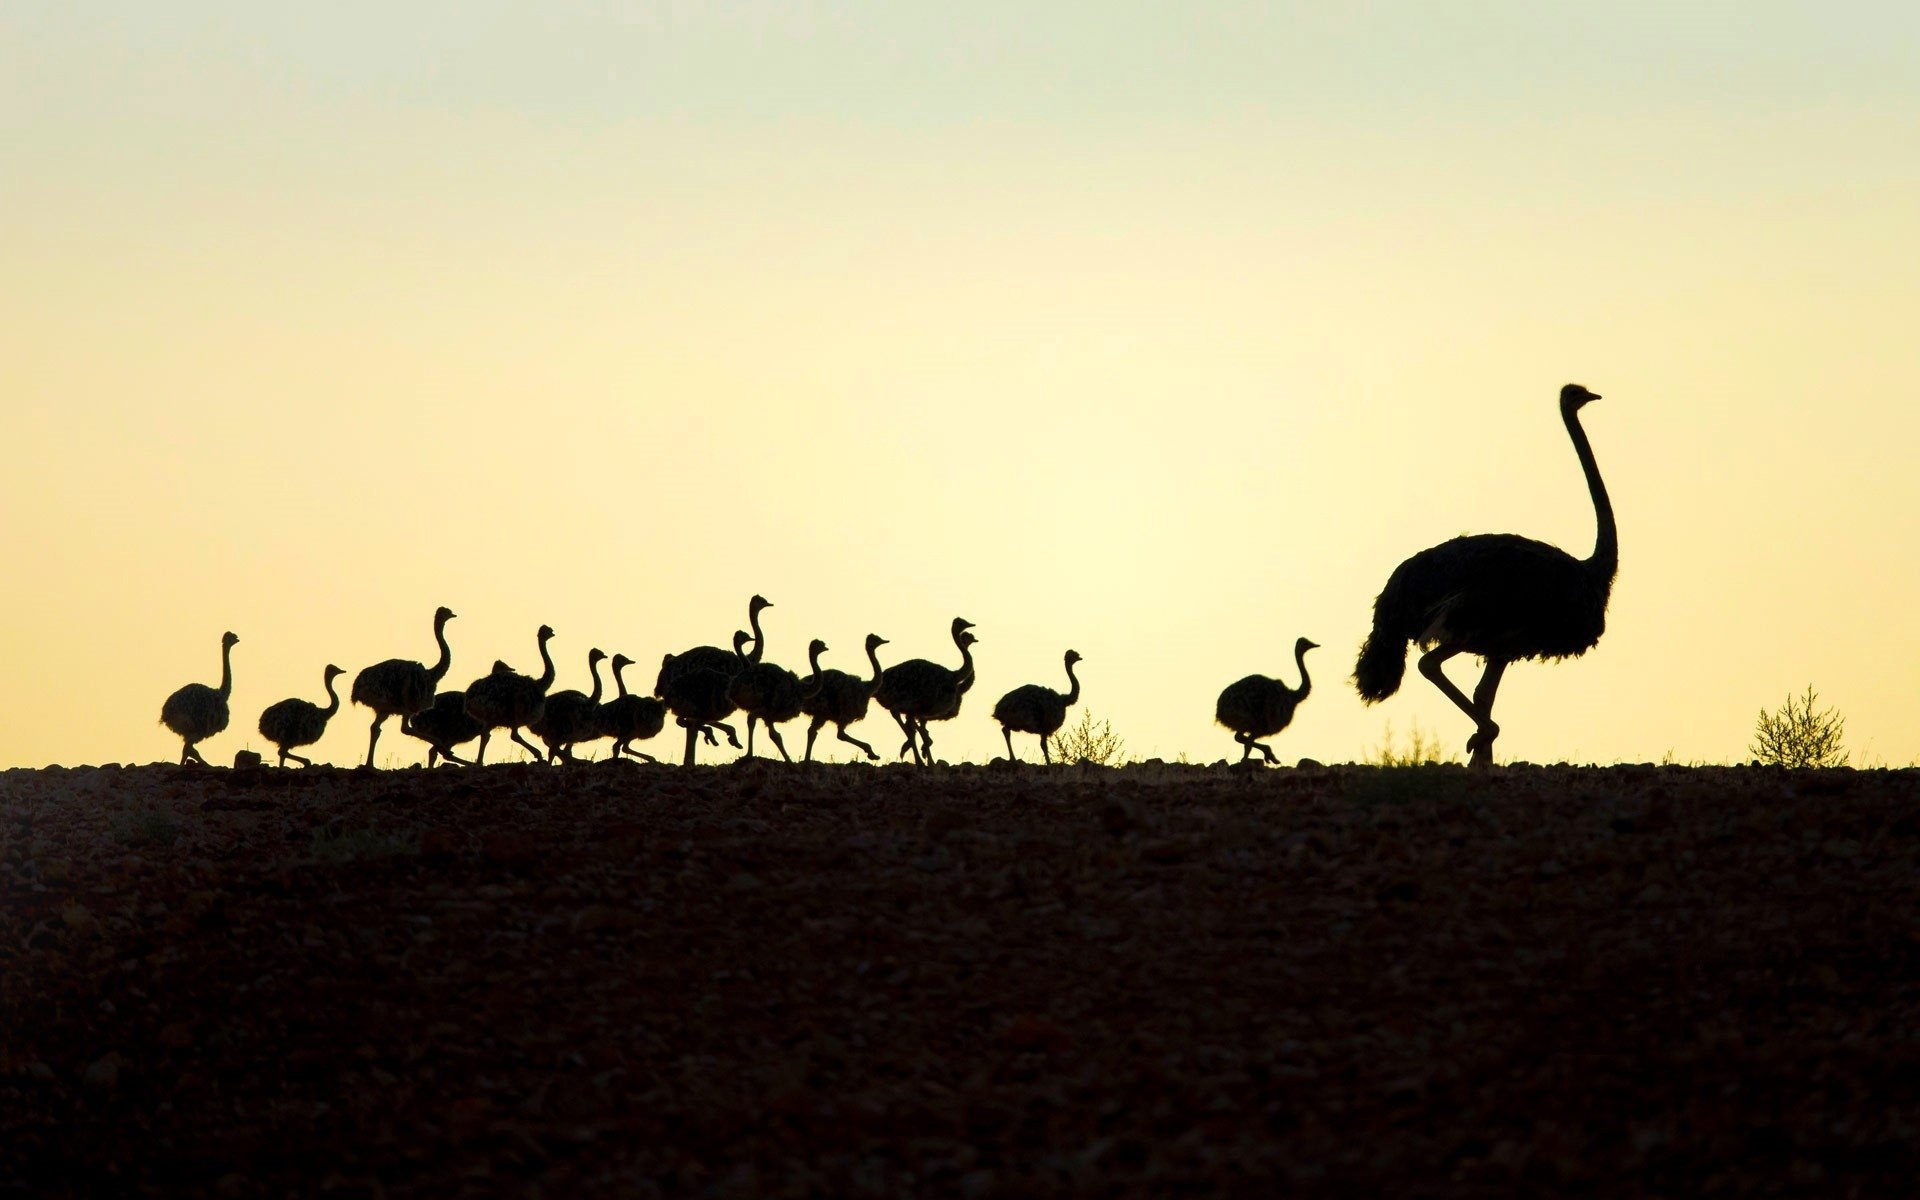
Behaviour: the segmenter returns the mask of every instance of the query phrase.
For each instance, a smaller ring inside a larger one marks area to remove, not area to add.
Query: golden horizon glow
[[[1414,672],[1385,705],[1362,707],[1346,682],[1378,588],[1403,557],[1461,532],[1519,532],[1585,554],[1594,519],[1554,398],[1570,379],[1604,394],[1584,418],[1619,517],[1622,562],[1604,639],[1581,660],[1513,666],[1499,695],[1502,761],[1740,760],[1757,713],[1810,683],[1844,714],[1856,764],[1920,760],[1920,635],[1909,631],[1920,418],[1911,330],[1920,316],[1920,188],[1906,151],[1920,18],[1891,4],[1839,21],[1792,5],[1756,6],[1733,28],[1704,15],[1490,6],[1467,24],[1409,3],[1351,16],[1300,6],[987,8],[641,4],[440,22],[419,13],[238,13],[209,5],[108,17],[30,5],[1,19],[0,104],[14,151],[1,250],[0,371],[7,399],[0,551],[13,569],[0,766],[177,759],[158,707],[180,683],[218,681],[220,633],[237,632],[232,725],[202,748],[215,763],[254,747],[259,710],[290,694],[320,700],[321,667],[433,655],[431,611],[452,606],[453,687],[500,659],[535,668],[534,628],[553,624],[559,687],[585,688],[588,648],[628,653],[643,691],[663,653],[727,640],[755,591],[770,597],[768,656],[800,670],[810,637],[832,645],[826,664],[857,672],[868,631],[890,638],[885,657],[952,660],[951,617],[977,622],[979,683],[935,747],[976,763],[1004,752],[992,700],[1022,682],[1065,687],[1060,655],[1080,650],[1083,704],[1142,756],[1237,757],[1211,713],[1220,688],[1253,670],[1293,679],[1293,638],[1311,636],[1314,692],[1274,744],[1284,760],[1347,761],[1416,724],[1459,752],[1468,723]],[[349,765],[363,756],[369,713],[346,704],[313,756]],[[889,753],[891,722],[877,710],[858,734]],[[381,756],[425,756],[389,722]],[[677,758],[673,728],[646,749]]]

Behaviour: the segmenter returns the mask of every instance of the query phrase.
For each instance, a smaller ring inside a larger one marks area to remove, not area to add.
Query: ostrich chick
[[[529,725],[529,729],[548,746],[547,762],[574,761],[572,750],[574,744],[604,736],[598,721],[602,688],[598,665],[607,657],[601,649],[592,648],[587,658],[593,687],[590,695],[571,689],[547,695],[541,716]]]
[[[428,743],[427,767],[433,767],[437,757],[456,764],[470,765],[452,751],[454,747],[480,737],[486,730],[479,722],[466,713],[466,692],[456,690],[437,692],[428,710],[402,718],[402,732]]]
[[[652,756],[630,748],[631,741],[651,739],[664,729],[666,708],[663,702],[653,697],[630,694],[624,682],[623,670],[635,661],[622,654],[615,654],[610,664],[617,691],[615,698],[602,704],[598,716],[601,731],[614,740],[609,759],[617,759],[626,753],[653,763],[659,761]]]
[[[1064,694],[1038,684],[1023,685],[1008,692],[997,703],[991,716],[1002,725],[1010,762],[1018,762],[1011,740],[1011,733],[1017,731],[1039,735],[1044,761],[1051,763],[1049,741],[1064,723],[1066,710],[1078,700],[1081,686],[1074,673],[1074,665],[1082,660],[1077,651],[1069,649],[1064,656],[1065,669],[1071,685],[1070,691]]]
[[[197,743],[224,730],[229,722],[229,700],[231,689],[230,651],[239,639],[230,631],[222,634],[222,680],[217,688],[197,683],[184,685],[169,696],[163,704],[160,721],[183,740],[181,766],[190,761],[207,765],[197,749]]]
[[[544,669],[538,680],[515,672],[504,662],[496,660],[490,674],[470,684],[466,691],[465,711],[483,726],[474,764],[480,765],[493,728],[507,728],[513,741],[533,755],[536,761],[544,761],[545,755],[521,735],[520,728],[539,720],[544,711],[546,694],[554,679],[555,669],[546,644],[556,635],[550,626],[542,625],[537,632],[537,641]]]
[[[433,625],[439,656],[431,668],[414,660],[389,659],[365,668],[356,675],[349,695],[353,702],[369,707],[375,713],[371,725],[366,766],[372,769],[378,740],[384,720],[397,714],[403,718],[424,711],[432,704],[435,691],[450,667],[450,650],[445,637],[445,625],[456,616],[451,609],[443,605],[435,611]]]
[[[752,758],[755,721],[764,723],[768,734],[785,761],[792,762],[776,725],[800,716],[805,702],[820,689],[819,655],[828,647],[817,637],[809,645],[809,657],[812,673],[806,686],[792,670],[767,662],[748,662],[729,685],[728,698],[735,706],[748,714],[746,755]]]
[[[334,683],[335,678],[345,672],[342,668],[329,664],[323,672],[323,685],[330,701],[325,708],[299,697],[281,700],[265,709],[260,716],[258,726],[260,734],[279,751],[279,767],[284,768],[289,757],[304,766],[312,766],[311,760],[291,752],[294,748],[314,744],[323,735],[331,717],[337,713],[340,702]]]
[[[813,679],[803,681],[803,690],[813,694],[803,702],[802,711],[811,717],[803,761],[811,761],[815,740],[822,727],[830,722],[835,725],[837,738],[858,748],[872,761],[879,759],[871,745],[848,734],[845,727],[866,717],[873,696],[883,678],[883,670],[877,658],[877,648],[888,641],[877,634],[868,634],[865,645],[873,672],[872,678],[864,680],[849,673],[835,669],[817,671]]]
[[[1299,703],[1307,697],[1311,684],[1304,662],[1305,652],[1318,644],[1302,636],[1296,641],[1295,658],[1302,682],[1297,690],[1289,688],[1277,679],[1259,674],[1249,675],[1228,686],[1220,695],[1216,708],[1216,721],[1235,732],[1235,740],[1243,745],[1243,762],[1249,761],[1253,749],[1259,749],[1270,764],[1278,761],[1271,747],[1254,739],[1273,736],[1288,726]]]

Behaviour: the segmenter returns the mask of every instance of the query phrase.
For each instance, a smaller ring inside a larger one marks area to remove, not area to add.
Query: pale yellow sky
[[[814,635],[850,670],[868,630],[890,637],[889,656],[951,659],[950,618],[977,622],[979,685],[937,747],[979,762],[1001,750],[992,699],[1029,680],[1062,687],[1061,652],[1080,650],[1086,703],[1140,754],[1212,760],[1238,748],[1210,719],[1219,688],[1254,669],[1292,678],[1292,639],[1312,636],[1315,689],[1277,750],[1343,761],[1416,722],[1458,748],[1467,723],[1413,672],[1397,697],[1364,709],[1346,683],[1375,593],[1401,558],[1460,532],[1521,532],[1585,554],[1594,518],[1553,402],[1569,379],[1605,394],[1586,422],[1620,517],[1622,564],[1605,639],[1581,661],[1516,665],[1500,692],[1501,757],[1608,761],[1742,757],[1756,711],[1811,683],[1845,713],[1856,760],[1920,759],[1920,634],[1912,631],[1920,254],[1914,13],[1865,5],[1840,27],[1809,4],[1617,11],[1493,4],[1453,23],[1413,3],[1337,18],[1308,7],[988,6],[632,5],[278,14],[191,3],[161,22],[139,9],[21,5],[0,16],[0,129],[8,138],[0,288],[0,553],[11,567],[0,766],[177,758],[158,705],[179,683],[217,680],[220,632],[236,630],[234,720],[207,756],[260,747],[258,711],[287,694],[318,698],[321,667],[432,655],[430,612],[450,604],[456,687],[500,657],[529,668],[536,625],[554,625],[561,686],[584,686],[587,649],[627,652],[644,687],[663,652],[727,639],[755,590],[771,597],[769,655],[797,667]],[[323,761],[355,762],[368,714],[348,707],[317,749]],[[389,735],[381,752],[413,762],[417,744]],[[878,712],[860,736],[895,747]]]

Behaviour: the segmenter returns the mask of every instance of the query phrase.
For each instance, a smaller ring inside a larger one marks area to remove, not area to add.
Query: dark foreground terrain
[[[1193,768],[657,768],[601,764],[438,771],[83,769],[0,774],[0,1194],[653,1196],[1502,1195],[1911,1194],[1920,1154],[1920,773],[1677,768],[1317,769],[1249,773]]]

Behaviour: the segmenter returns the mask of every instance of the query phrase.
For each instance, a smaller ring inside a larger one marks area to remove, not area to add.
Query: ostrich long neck
[[[1074,672],[1074,663],[1071,659],[1066,661],[1066,671],[1072,687],[1065,697],[1065,704],[1070,706],[1077,702],[1080,694],[1080,684]]]
[[[231,643],[223,641],[222,648],[222,674],[218,693],[223,701],[230,696],[231,686],[231,670],[230,665]]]
[[[628,692],[623,677],[623,673],[628,663],[622,662],[613,668],[612,674],[616,684],[618,698],[627,698]]]
[[[324,678],[325,689],[329,697],[329,703],[321,712],[324,717],[330,718],[337,713],[340,703],[335,683],[337,673],[329,671]]]
[[[1308,647],[1301,646],[1296,648],[1296,664],[1301,677],[1301,683],[1294,695],[1296,701],[1303,699],[1308,695],[1311,685],[1310,677],[1307,670],[1304,657]]]
[[[812,699],[818,695],[824,686],[824,679],[819,665],[820,647],[815,645],[809,647],[809,661],[812,673],[802,693],[803,699]]]
[[[436,687],[450,668],[450,648],[444,635],[445,619],[436,619],[434,630],[439,652],[439,656],[435,664],[428,672],[429,681]]]
[[[549,689],[555,677],[555,667],[547,647],[547,639],[541,638],[539,642],[539,649],[543,663],[543,673],[537,682],[543,692]]]
[[[966,638],[960,638],[958,643],[962,656],[962,664],[959,670],[954,673],[957,687],[962,692],[968,690],[974,681],[974,666],[971,654],[970,643]]]
[[[602,683],[599,671],[601,658],[590,657],[589,663],[592,682],[592,687],[589,699],[589,703],[597,705],[602,695]]]
[[[750,626],[753,646],[751,652],[745,655],[749,662],[757,663],[761,661],[764,648],[764,637],[760,626],[759,609],[755,607],[750,609]]]
[[[1592,572],[1610,581],[1617,570],[1617,533],[1613,511],[1590,444],[1579,421],[1577,410],[1570,407],[1564,413],[1565,423],[1579,459],[1596,510],[1597,530],[1594,552],[1587,562]]]
[[[873,669],[873,678],[869,681],[867,689],[869,696],[878,692],[883,680],[884,670],[877,657],[877,645],[869,643],[866,648],[869,659]]]

